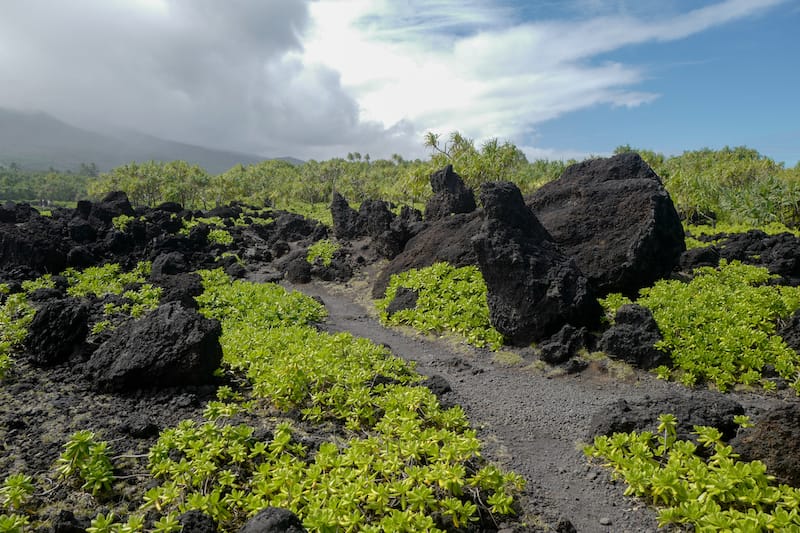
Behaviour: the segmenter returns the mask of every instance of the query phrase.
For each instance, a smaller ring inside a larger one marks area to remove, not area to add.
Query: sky
[[[70,0],[0,0],[0,107],[47,112],[74,125],[89,128],[125,128],[181,142],[266,156],[326,159],[358,152],[376,159],[397,153],[407,158],[426,157],[423,134],[459,132],[480,144],[493,137],[516,144],[530,158],[566,159],[608,154],[623,144],[673,155],[693,149],[746,145],[792,167],[800,158],[800,38],[800,0]]]

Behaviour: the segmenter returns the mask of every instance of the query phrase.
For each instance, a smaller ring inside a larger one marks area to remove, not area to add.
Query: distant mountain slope
[[[237,164],[252,164],[267,159],[254,155],[213,149],[166,140],[140,133],[124,132],[104,134],[75,127],[42,112],[24,112],[0,108],[0,164],[8,165],[13,162],[22,168],[32,170],[46,170],[51,167],[60,170],[77,170],[82,163],[95,163],[102,172],[131,161],[162,161],[183,160],[199,165],[214,174],[222,172]],[[287,157],[280,159],[297,161]]]

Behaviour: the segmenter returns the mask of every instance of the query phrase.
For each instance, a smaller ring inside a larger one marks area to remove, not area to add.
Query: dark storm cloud
[[[342,89],[338,73],[322,65],[306,65],[301,62],[302,36],[310,22],[308,0],[131,0],[123,1],[91,0],[60,2],[40,0],[15,0],[4,2],[0,22],[0,106],[43,110],[74,123],[94,127],[105,124],[131,128],[162,137],[214,147],[276,155],[292,155],[300,157],[329,157],[340,154],[337,147],[362,146],[365,152],[406,128],[386,130],[380,125],[359,122],[357,102]]]

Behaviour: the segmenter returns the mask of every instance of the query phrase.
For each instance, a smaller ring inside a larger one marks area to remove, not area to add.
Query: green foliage
[[[328,239],[322,239],[309,246],[306,260],[313,265],[318,259],[326,267],[331,265],[335,252],[340,249],[340,245],[331,241]]]
[[[60,478],[65,479],[76,477],[83,482],[82,489],[90,492],[94,495],[106,493],[110,491],[114,477],[112,464],[107,452],[108,445],[105,441],[96,442],[94,432],[83,430],[72,434],[57,462],[57,471]]]
[[[205,208],[207,189],[210,179],[206,171],[195,165],[190,165],[184,161],[160,162],[151,161],[143,163],[133,162],[120,166],[88,183],[88,192],[92,197],[99,198],[112,191],[124,190],[133,205],[155,206],[163,202],[171,201],[176,202],[190,209]]]
[[[224,323],[247,322],[259,328],[310,324],[322,320],[326,315],[325,308],[313,299],[296,292],[289,292],[276,284],[258,284],[240,280],[232,281],[222,269],[200,271],[205,292],[196,298],[203,314],[210,318],[215,318]]]
[[[724,392],[735,384],[754,385],[760,383],[762,387],[773,388],[775,383],[761,377],[765,366],[769,365],[800,394],[800,356],[775,333],[777,320],[788,318],[800,305],[800,288],[768,285],[772,276],[763,268],[722,260],[718,268],[705,267],[695,270],[695,278],[687,284],[673,279],[659,281],[652,288],[642,289],[638,303],[651,309],[664,339],[656,346],[672,353],[673,364],[679,371],[679,380],[690,387],[700,380],[708,381]],[[668,372],[661,368],[661,377],[667,377]]]
[[[64,276],[68,279],[69,285],[67,292],[70,296],[83,297],[93,294],[97,296],[108,294],[123,294],[126,286],[131,284],[144,283],[150,274],[151,262],[140,262],[131,272],[123,272],[119,264],[112,263],[96,267],[90,267],[82,271],[70,268],[64,271]]]
[[[227,230],[219,228],[214,228],[209,231],[208,236],[208,242],[212,244],[225,245],[229,245],[233,243],[233,237]]]
[[[139,318],[149,311],[154,309],[158,306],[162,293],[162,289],[146,282],[150,272],[151,262],[140,262],[131,272],[122,272],[121,265],[113,263],[97,267],[91,267],[81,271],[71,268],[63,272],[69,283],[67,294],[76,297],[85,297],[93,294],[100,297],[110,294],[121,295],[124,299],[124,303],[109,303],[104,306],[104,315],[108,317],[118,316]],[[95,334],[114,326],[114,322],[110,320],[102,320],[92,325],[91,332]],[[136,289],[125,288],[138,285]]]
[[[759,461],[748,462],[738,461],[730,446],[722,442],[720,432],[714,427],[694,426],[694,432],[700,445],[705,449],[704,458],[697,454],[697,446],[691,441],[676,440],[676,418],[671,415],[661,415],[658,436],[650,432],[617,433],[610,437],[602,436],[596,437],[593,445],[585,447],[584,452],[590,457],[602,459],[605,466],[613,468],[615,477],[624,479],[628,485],[625,494],[645,498],[661,508],[658,513],[660,527],[670,524],[691,524],[696,532],[729,531],[795,531],[800,529],[800,515],[797,508],[800,503],[800,489],[774,483],[774,478],[766,473],[766,466]]]
[[[27,516],[11,513],[13,514],[0,514],[0,533],[25,533],[29,521]]]
[[[130,223],[138,219],[137,217],[129,215],[122,214],[112,219],[112,223],[113,227],[119,231],[124,233],[127,229]]]
[[[0,488],[0,504],[7,509],[14,510],[22,510],[32,496],[34,492],[33,478],[27,475],[19,473],[8,476]]]
[[[537,164],[530,164],[522,151],[513,144],[507,141],[501,144],[496,138],[486,141],[479,149],[475,147],[474,141],[465,137],[458,132],[452,132],[447,142],[441,143],[439,135],[429,131],[425,137],[424,145],[434,152],[424,174],[417,178],[427,180],[430,173],[449,164],[453,165],[455,171],[459,173],[470,188],[478,189],[482,183],[489,181],[511,180],[515,182],[524,193],[531,192],[546,182],[558,177],[568,165],[563,162],[537,162]]]
[[[762,155],[755,150],[744,147],[731,148],[727,146],[719,150],[706,149],[685,152],[679,156],[666,158],[661,154],[637,150],[661,177],[679,212],[686,216],[756,227],[775,222],[791,225],[800,224],[800,175],[794,170],[787,170],[782,165]],[[630,146],[619,147],[616,151],[631,151]]]
[[[324,308],[310,298],[273,285],[231,281],[220,269],[201,272],[205,291],[198,299],[203,314],[222,321],[224,365],[236,375],[244,374],[250,386],[247,397],[228,388],[218,390],[219,401],[210,403],[205,414],[213,420],[201,424],[188,420],[162,433],[149,455],[149,471],[162,482],[144,495],[144,508],[164,513],[200,509],[217,519],[227,531],[237,528],[245,519],[268,505],[289,508],[300,516],[309,530],[438,530],[433,517],[439,514],[455,528],[474,522],[480,514],[508,515],[514,512],[514,497],[524,484],[518,475],[480,464],[480,444],[460,407],[444,410],[429,389],[413,385],[420,378],[407,363],[391,355],[386,348],[345,333],[334,335],[320,332],[310,325],[324,317]],[[339,421],[352,433],[350,439],[323,443],[313,455],[301,444],[288,422],[275,425],[270,441],[256,440],[253,426],[225,424],[224,419],[245,408],[249,410],[265,400],[281,410],[298,409],[309,423]]]
[[[604,319],[608,324],[613,325],[615,316],[617,311],[622,305],[631,304],[632,302],[629,298],[619,293],[610,293],[603,298],[599,298],[598,301],[600,304],[604,311]]]
[[[35,310],[27,301],[25,293],[16,293],[5,296],[5,300],[0,307],[0,380],[4,379],[13,366],[12,353],[19,348],[27,333],[27,328],[34,316]],[[6,285],[0,285],[0,287],[5,287],[5,291],[0,291],[0,295],[8,290]]]
[[[488,346],[493,349],[498,349],[503,343],[502,335],[491,326],[486,298],[487,290],[479,269],[473,266],[455,268],[446,263],[438,263],[424,269],[414,269],[392,276],[384,298],[375,303],[381,314],[381,318],[385,323],[397,325],[406,324],[425,332],[439,332],[450,331],[464,336],[469,343],[479,347]],[[388,318],[386,311],[401,286],[417,291],[418,297],[415,309],[400,310]]]
[[[38,289],[43,289],[45,288],[50,289],[55,288],[55,283],[52,279],[52,274],[46,274],[34,280],[27,280],[23,281],[21,285],[24,292],[28,294]]]

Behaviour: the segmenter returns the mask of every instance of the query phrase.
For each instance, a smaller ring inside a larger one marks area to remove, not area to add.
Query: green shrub
[[[480,347],[488,346],[493,349],[498,349],[503,343],[502,335],[491,326],[487,301],[487,290],[479,269],[473,266],[455,268],[446,263],[438,263],[424,269],[414,269],[392,276],[384,298],[377,301],[376,305],[381,314],[381,318],[384,323],[398,325],[402,324],[409,325],[424,332],[439,332],[449,331],[464,336],[470,344]],[[385,312],[401,286],[417,291],[418,297],[416,308],[398,311],[390,317]]]
[[[225,229],[218,228],[214,228],[209,231],[208,236],[208,242],[212,244],[229,245],[233,243],[233,238],[231,234]]]
[[[16,293],[5,296],[5,300],[0,307],[0,380],[4,379],[13,366],[12,353],[19,348],[27,333],[27,328],[34,316],[36,310],[27,302],[26,293]]]
[[[800,288],[767,284],[774,277],[764,268],[742,264],[736,261],[729,263],[723,260],[718,268],[704,267],[695,270],[695,277],[688,283],[675,280],[661,280],[651,288],[642,289],[637,302],[651,310],[664,338],[656,346],[672,353],[673,366],[678,369],[679,380],[689,386],[705,379],[723,392],[736,384],[752,385],[760,383],[765,389],[773,389],[776,383],[761,377],[768,364],[800,394],[800,356],[776,334],[776,321],[788,318],[800,305]],[[664,378],[670,373],[664,368],[657,370]]]
[[[220,269],[201,272],[205,293],[197,298],[203,314],[222,320],[223,363],[230,372],[246,376],[249,387],[246,396],[221,387],[217,402],[210,402],[205,415],[213,420],[201,424],[188,420],[163,432],[149,454],[149,469],[162,484],[147,491],[144,507],[162,512],[183,512],[190,509],[203,510],[231,531],[266,505],[286,507],[299,515],[309,530],[327,531],[342,530],[378,531],[389,530],[438,531],[434,517],[438,515],[456,529],[478,520],[479,514],[508,515],[514,513],[515,497],[524,484],[521,477],[482,463],[479,453],[480,445],[461,408],[443,409],[429,389],[414,385],[420,378],[409,364],[391,355],[386,348],[345,333],[331,335],[310,326],[325,316],[324,308],[312,299],[274,285],[232,281]],[[335,421],[343,423],[349,437],[321,444],[315,453],[306,449],[288,423],[278,423],[269,442],[257,440],[250,425],[226,425],[224,419],[265,401],[281,410],[298,409],[308,423]]]
[[[676,440],[676,421],[674,415],[661,415],[657,436],[650,432],[617,433],[610,437],[604,436],[595,437],[593,445],[584,448],[585,455],[603,460],[604,465],[613,469],[615,478],[623,478],[628,485],[625,494],[645,498],[661,508],[658,512],[660,528],[670,524],[689,524],[698,532],[735,531],[800,531],[800,490],[786,485],[775,485],[773,476],[767,475],[765,465],[759,461],[745,462],[736,460],[737,456],[730,446],[721,442],[721,433],[714,427],[694,426],[694,432],[700,445],[705,448],[704,458],[696,454],[697,446],[691,441]]]
[[[335,252],[340,249],[340,245],[327,239],[322,239],[311,245],[308,249],[307,257],[306,258],[308,263],[313,265],[318,259],[326,267],[331,265]]]

